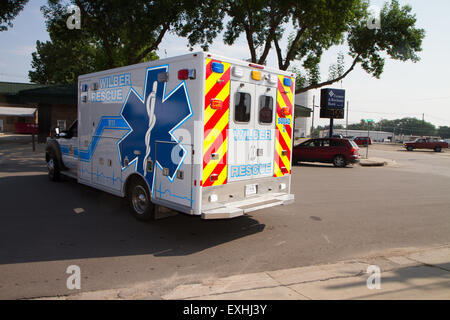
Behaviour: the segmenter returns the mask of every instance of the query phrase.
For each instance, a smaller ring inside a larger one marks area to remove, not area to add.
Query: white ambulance
[[[136,218],[143,220],[153,219],[158,208],[167,208],[208,219],[233,218],[255,210],[294,202],[294,197],[290,190],[294,108],[294,74],[247,62],[228,58],[206,52],[198,52],[171,58],[143,63],[80,76],[78,80],[78,119],[67,131],[59,132],[47,141],[46,156],[50,179],[57,181],[62,174],[75,178],[78,182],[128,199],[131,211]]]

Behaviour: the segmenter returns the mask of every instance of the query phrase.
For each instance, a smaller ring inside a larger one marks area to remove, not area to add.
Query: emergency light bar
[[[254,80],[261,80],[261,72],[259,71],[252,71],[251,73],[253,81]]]
[[[285,77],[283,81],[284,86],[286,86],[290,87],[292,85],[292,81],[291,78]]]
[[[212,72],[219,73],[223,73],[224,71],[224,65],[222,63],[218,62],[212,62],[211,67]]]
[[[238,77],[242,77],[244,73],[243,74],[243,69],[238,67],[233,67],[233,72],[232,70],[233,76]]]

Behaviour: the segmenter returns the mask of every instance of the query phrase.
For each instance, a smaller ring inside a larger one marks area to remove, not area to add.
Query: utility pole
[[[348,119],[349,105],[349,101],[347,101],[347,105],[346,116],[346,135],[348,138]]]
[[[368,159],[369,144],[370,136],[370,124],[369,120],[367,120],[368,130],[367,146],[366,153],[366,159]]]
[[[425,133],[424,128],[424,112],[422,115],[422,137],[426,135],[423,133]]]
[[[310,135],[312,139],[313,138],[314,126],[314,122],[315,106],[315,95],[313,95],[312,113],[312,122],[311,131]]]

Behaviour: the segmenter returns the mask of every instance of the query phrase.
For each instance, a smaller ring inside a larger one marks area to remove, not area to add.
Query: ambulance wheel
[[[146,221],[154,219],[155,213],[155,207],[151,200],[151,196],[147,186],[144,180],[139,177],[135,177],[130,183],[128,190],[128,197],[129,205],[132,215],[137,219],[142,221]]]
[[[47,163],[48,172],[48,176],[50,180],[55,182],[60,181],[60,171],[59,162],[55,156],[54,155],[50,155],[50,156]]]

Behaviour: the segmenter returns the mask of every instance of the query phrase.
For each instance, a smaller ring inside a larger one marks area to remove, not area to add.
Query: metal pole
[[[370,134],[370,123],[371,122],[367,121],[368,129],[368,135],[367,144],[366,155],[366,159],[368,159],[369,144]]]
[[[329,137],[332,137],[333,133],[333,127],[334,121],[332,120],[334,120],[332,116],[331,115],[330,120]]]
[[[311,131],[310,135],[312,139],[313,136],[314,128],[314,122],[315,106],[315,95],[313,95],[312,113],[312,122]]]
[[[425,134],[424,130],[425,132],[424,127],[424,112],[422,115],[422,136],[426,136],[425,135],[424,132]]]

